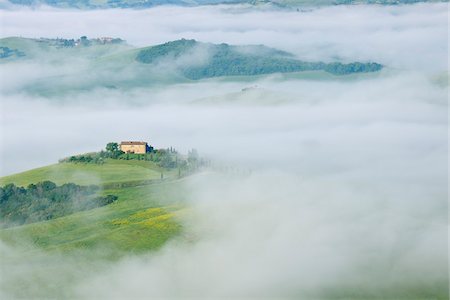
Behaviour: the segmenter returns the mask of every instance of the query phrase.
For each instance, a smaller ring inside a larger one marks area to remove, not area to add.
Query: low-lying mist
[[[257,86],[241,92],[248,83],[208,81],[191,85],[172,86],[170,90],[151,93],[136,92],[133,105],[120,103],[124,94],[111,94],[109,100],[115,105],[88,102],[103,98],[102,92],[83,96],[82,105],[72,104],[56,105],[45,100],[15,99],[2,103],[7,110],[22,113],[3,116],[4,141],[14,149],[19,149],[24,140],[33,146],[33,155],[26,149],[3,153],[5,169],[26,168],[33,164],[52,162],[64,156],[98,149],[107,142],[128,139],[144,139],[157,147],[172,146],[184,152],[193,147],[214,161],[211,169],[185,181],[187,202],[190,212],[180,220],[191,238],[174,241],[155,254],[128,258],[110,265],[100,262],[87,277],[67,267],[73,281],[68,288],[63,275],[59,280],[67,291],[55,290],[66,296],[97,299],[157,297],[218,297],[222,296],[327,298],[334,297],[430,297],[447,295],[447,116],[446,89],[421,74],[388,72],[381,75],[341,80],[278,80],[271,78],[256,82]],[[44,282],[54,277],[35,270]],[[224,91],[237,91],[227,96],[219,97]],[[285,99],[278,104],[266,100]],[[51,151],[45,142],[55,143]],[[208,95],[218,95],[209,101]],[[65,260],[63,255],[54,261]]]
[[[19,87],[41,76],[58,76],[59,70],[44,67],[32,74],[33,66],[25,64],[21,69],[3,68],[2,73],[9,85],[1,88],[1,176],[52,163],[69,155],[100,150],[108,141],[145,140],[157,148],[173,147],[183,153],[195,148],[212,162],[210,167],[181,181],[186,211],[178,217],[185,232],[158,251],[114,260],[88,259],[85,253],[58,254],[34,248],[31,240],[14,245],[2,241],[0,250],[3,259],[0,298],[142,299],[159,297],[176,298],[216,298],[220,297],[320,299],[331,298],[396,298],[411,299],[448,298],[448,104],[447,27],[446,4],[421,4],[394,7],[368,6],[328,8],[299,13],[268,10],[253,12],[236,8],[158,8],[140,11],[70,11],[47,9],[32,11],[22,9],[2,12],[5,35],[64,35],[54,24],[63,17],[80,18],[70,30],[70,37],[83,34],[120,36],[140,46],[186,37],[213,42],[265,44],[313,59],[368,59],[385,64],[386,68],[379,73],[338,77],[321,73],[274,75],[249,78],[224,78],[123,89],[98,88],[50,97],[25,92]],[[118,17],[117,24],[103,28],[91,24],[102,24],[113,17]],[[193,16],[201,16],[199,23],[193,22]],[[175,21],[165,26],[168,17]]]
[[[447,69],[441,64],[446,58],[447,17],[448,3],[419,3],[414,5],[402,5],[394,6],[370,5],[333,6],[305,11],[297,11],[286,9],[268,9],[261,7],[218,5],[198,7],[186,7],[166,6],[143,10],[112,9],[108,10],[66,10],[44,7],[39,9],[17,8],[6,10],[0,10],[1,24],[0,33],[2,37],[17,36],[36,38],[43,37],[77,38],[84,35],[91,37],[109,36],[123,38],[133,45],[143,47],[183,38],[219,44],[224,43],[239,45],[262,44],[293,53],[303,60],[316,61],[364,61],[371,60],[397,68],[436,70],[442,71]]]
[[[5,96],[2,103],[4,110],[15,113],[3,114],[3,142],[10,146],[2,149],[4,174],[54,162],[63,157],[79,153],[100,150],[107,142],[131,139],[145,139],[156,147],[174,147],[183,152],[194,147],[215,159],[243,164],[247,167],[257,168],[262,165],[277,168],[294,168],[308,174],[330,172],[322,168],[331,164],[336,168],[360,167],[369,159],[382,159],[386,156],[407,155],[413,159],[439,146],[446,131],[446,87],[439,86],[429,77],[416,73],[385,72],[377,75],[363,75],[359,77],[318,80],[287,78],[281,80],[275,76],[251,82],[225,82],[212,80],[189,84],[172,85],[164,88],[134,90],[130,92],[99,90],[50,100],[23,95]],[[22,146],[24,140],[33,146],[33,152]],[[407,153],[402,142],[415,143],[416,147],[407,147]],[[53,147],[48,147],[48,141],[54,141]],[[26,160],[18,159],[26,155]]]
[[[191,203],[194,213],[183,221],[198,239],[194,244],[172,243],[156,256],[126,259],[100,275],[82,282],[77,292],[80,297],[109,298],[173,297],[238,297],[315,298],[408,298],[445,297],[447,290],[446,242],[443,238],[446,234],[445,191],[426,193],[414,191],[409,184],[387,183],[388,180],[378,179],[375,185],[355,181],[345,175],[332,178],[306,178],[280,171],[256,173],[248,177],[242,177],[236,174],[218,175],[207,173],[191,179]],[[398,188],[411,190],[400,195]]]

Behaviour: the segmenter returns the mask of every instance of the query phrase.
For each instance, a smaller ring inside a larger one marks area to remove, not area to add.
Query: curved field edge
[[[46,180],[52,181],[59,185],[70,182],[81,185],[100,185],[109,183],[126,182],[141,180],[145,180],[160,179],[162,172],[165,178],[172,177],[177,172],[173,170],[168,170],[161,168],[154,163],[148,161],[126,160],[119,160],[107,159],[104,164],[74,163],[60,163],[34,169],[20,173],[7,176],[0,178],[0,186],[12,183],[19,186],[27,186],[28,184]]]
[[[103,165],[75,164],[57,164],[1,178],[1,185],[11,182],[20,185],[25,185],[45,180],[54,180],[59,184],[73,181],[78,184],[88,184],[90,176],[97,178],[108,189],[104,189],[98,194],[105,195],[112,194],[118,196],[118,200],[114,203],[106,206],[65,216],[47,221],[18,226],[0,230],[0,239],[6,244],[22,250],[26,253],[40,250],[61,252],[82,251],[101,257],[112,259],[131,253],[141,253],[147,251],[159,249],[169,240],[182,234],[183,228],[179,219],[185,209],[183,202],[183,180],[171,179],[169,171],[162,170],[151,162],[139,161],[109,161]],[[160,172],[165,172],[169,174],[167,180],[160,180]],[[131,184],[130,179],[137,180],[144,184],[135,186]],[[122,174],[118,174],[116,170],[121,170]]]

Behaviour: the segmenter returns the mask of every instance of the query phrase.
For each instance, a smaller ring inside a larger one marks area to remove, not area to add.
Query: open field
[[[72,182],[82,185],[95,183],[100,185],[107,184],[111,186],[123,184],[135,180],[155,180],[150,184],[105,190],[100,191],[102,195],[112,194],[118,196],[118,201],[106,206],[42,222],[9,228],[0,231],[0,238],[8,244],[17,246],[21,244],[20,250],[31,251],[38,249],[61,251],[105,249],[109,250],[96,252],[101,256],[105,255],[111,259],[127,252],[139,252],[157,249],[163,245],[167,240],[179,234],[183,229],[175,217],[183,210],[180,180],[175,180],[174,171],[168,172],[160,168],[151,162],[141,161],[131,161],[109,160],[104,165],[63,163],[49,166],[1,178],[1,185],[12,183],[23,186],[45,180],[50,180],[60,184]],[[165,180],[160,180],[161,171],[165,174]]]
[[[97,184],[99,185],[108,183],[119,182],[125,182],[139,180],[143,180],[160,179],[162,172],[165,178],[171,177],[177,172],[162,169],[152,162],[131,160],[127,161],[109,159],[103,164],[65,163],[60,163],[35,169],[21,173],[0,178],[0,185],[4,185],[9,183],[13,183],[20,186],[25,186],[31,183],[35,183],[39,181],[48,180],[52,181],[59,185],[70,182],[82,185]]]
[[[182,180],[167,180],[159,183],[143,186],[101,191],[102,194],[116,194],[119,198],[115,203],[91,210],[80,212],[56,219],[0,230],[0,250],[3,270],[11,270],[0,282],[1,292],[22,299],[77,298],[73,288],[66,288],[83,281],[89,273],[106,271],[112,262],[118,262],[126,257],[158,250],[170,240],[183,237],[184,230],[178,218],[187,211],[183,203]],[[26,270],[27,275],[21,274],[21,270]]]

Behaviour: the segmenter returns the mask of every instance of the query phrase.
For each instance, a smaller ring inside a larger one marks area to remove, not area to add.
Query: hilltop
[[[211,78],[227,77],[231,78],[259,76],[277,73],[292,73],[310,71],[327,73],[338,76],[353,74],[377,72],[383,68],[381,64],[374,62],[338,62],[304,61],[287,52],[261,45],[237,45],[204,43],[194,40],[182,39],[148,47],[138,48],[129,45],[119,38],[105,38],[89,39],[85,37],[78,39],[30,39],[15,37],[0,39],[0,50],[3,49],[3,55],[0,55],[0,64],[13,65],[23,63],[50,64],[54,74],[41,76],[25,81],[21,90],[28,93],[46,96],[57,96],[69,92],[89,91],[97,88],[112,89],[128,89],[155,85],[183,83]],[[9,87],[2,87],[7,91]]]
[[[10,245],[22,245],[25,252],[36,247],[48,251],[55,251],[59,252],[93,250],[108,247],[107,253],[97,253],[109,259],[119,257],[129,252],[140,252],[158,249],[168,240],[178,236],[183,232],[182,226],[178,219],[185,209],[184,202],[183,181],[185,177],[192,173],[192,164],[197,163],[191,159],[182,172],[179,166],[161,167],[164,156],[158,161],[144,160],[144,155],[129,156],[102,159],[101,163],[79,158],[93,156],[94,153],[70,157],[76,159],[68,160],[62,159],[60,163],[0,178],[0,202],[4,216],[1,225],[10,228],[0,229],[0,239]],[[170,156],[179,155],[173,149]],[[151,155],[163,150],[153,150]],[[8,224],[4,221],[15,222]]]
[[[149,64],[167,63],[167,61],[175,62],[181,73],[188,79],[195,80],[206,78],[228,76],[248,76],[278,73],[286,73],[308,71],[324,71],[336,75],[343,75],[357,73],[375,72],[382,69],[382,65],[371,62],[366,63],[356,62],[346,64],[338,62],[331,63],[317,62],[308,62],[295,59],[293,55],[289,53],[261,45],[235,46],[224,43],[220,44],[202,43],[192,40],[187,40],[183,39],[140,50],[136,58],[138,62]],[[187,62],[183,61],[183,58],[195,56],[198,53],[202,53],[202,57]]]

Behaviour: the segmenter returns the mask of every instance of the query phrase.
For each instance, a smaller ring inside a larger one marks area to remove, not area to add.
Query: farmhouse
[[[126,153],[144,154],[148,152],[150,148],[146,142],[136,141],[122,141],[120,144],[120,150]]]

